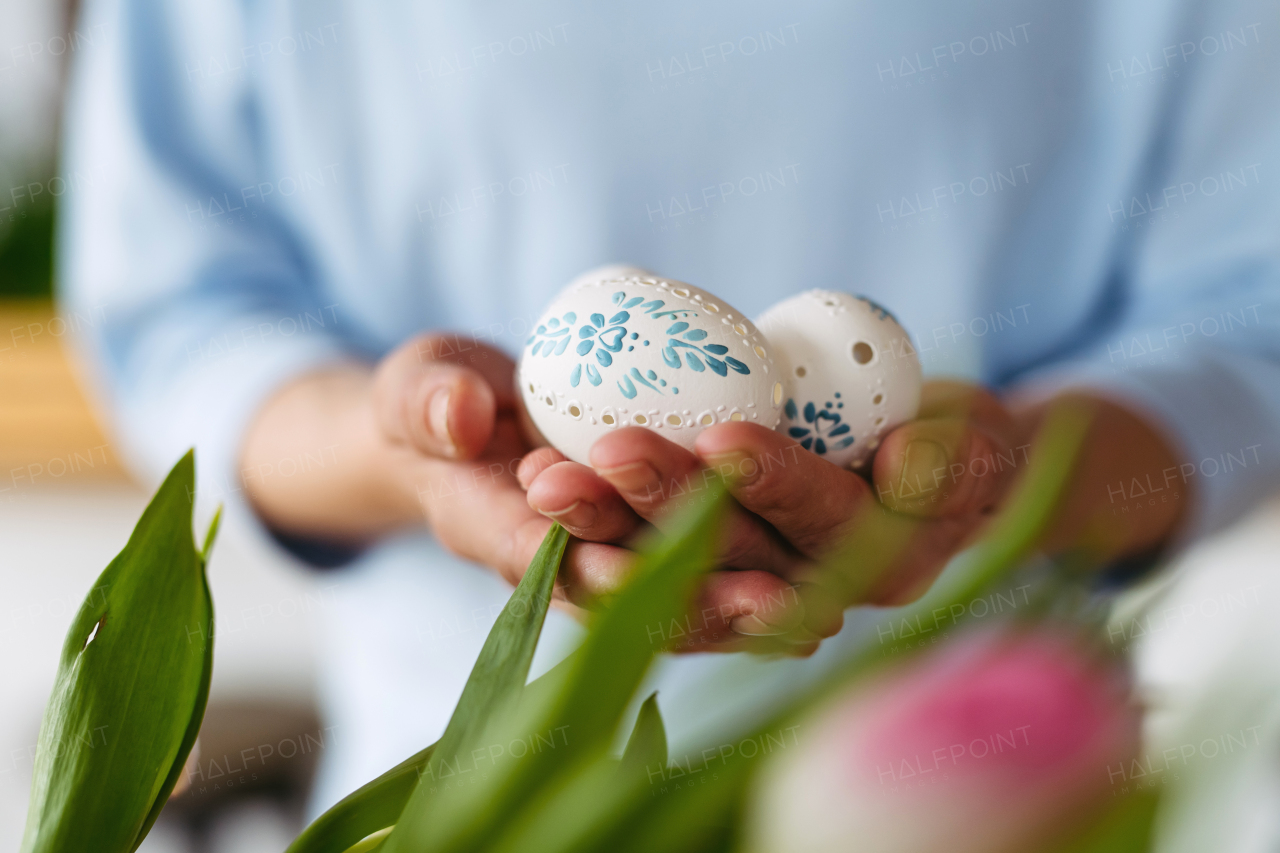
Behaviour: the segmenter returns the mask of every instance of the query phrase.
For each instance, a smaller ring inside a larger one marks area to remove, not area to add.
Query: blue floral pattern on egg
[[[759,319],[759,327],[768,335],[780,363],[784,362],[789,392],[780,429],[807,449],[842,467],[865,463],[889,429],[915,416],[919,404],[921,373],[918,357],[906,333],[887,309],[870,299],[832,291],[814,290],[795,295],[771,307]]]
[[[797,405],[794,399],[788,398],[784,407],[785,418],[793,425],[786,428],[787,435],[798,440],[802,447],[821,455],[842,450],[854,444],[855,440],[849,424],[843,422],[841,413],[833,410],[834,405],[843,408],[840,392],[834,392],[833,399],[820,406],[811,401],[804,403],[802,407]],[[799,425],[802,417],[804,425]]]
[[[600,276],[582,275],[558,298],[528,337],[520,365],[520,385],[532,418],[547,439],[569,457],[584,462],[591,442],[606,430],[629,424],[662,430],[667,438],[690,448],[699,429],[724,421],[747,420],[775,428],[780,420],[783,387],[761,333],[730,306],[700,288],[634,270],[635,275],[619,275],[616,266]]]

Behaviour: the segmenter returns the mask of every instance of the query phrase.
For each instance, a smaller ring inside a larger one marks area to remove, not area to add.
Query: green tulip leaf
[[[212,670],[213,610],[204,565],[216,531],[217,515],[201,554],[193,540],[194,453],[189,451],[173,468],[142,515],[123,551],[104,569],[70,627],[39,735],[28,817],[21,850],[25,853],[80,853],[88,848],[100,853],[127,853],[136,849],[149,830],[178,780],[203,718]]]
[[[429,757],[399,821],[380,849],[386,853],[416,849],[416,844],[404,842],[426,831],[422,821],[440,779],[462,772],[462,764],[471,761],[472,748],[484,731],[511,713],[526,683],[533,656],[551,599],[561,560],[568,542],[568,533],[558,524],[553,524],[528,568],[489,633],[444,733]]]
[[[586,639],[574,655],[556,696],[536,714],[522,717],[523,732],[566,732],[564,743],[517,761],[493,767],[485,780],[440,791],[440,796],[424,801],[422,810],[406,809],[405,851],[440,853],[488,849],[490,842],[510,828],[540,822],[536,815],[543,808],[557,810],[564,802],[578,802],[581,791],[596,791],[601,802],[607,801],[627,813],[636,800],[590,782],[602,766],[611,765],[616,779],[616,761],[606,756],[626,708],[662,644],[654,643],[655,629],[684,614],[704,573],[714,566],[714,557],[727,502],[727,490],[716,481],[695,506],[674,521],[672,530],[638,555],[631,579],[608,608],[598,614]],[[580,827],[589,836],[603,825],[590,821]]]
[[[657,703],[657,693],[653,692],[641,706],[634,727],[622,756],[621,767],[622,772],[639,775],[644,774],[652,767],[665,768],[668,760],[668,745],[663,722]]]
[[[361,787],[341,800],[309,825],[287,849],[286,853],[341,853],[358,848],[367,838],[390,828],[397,822],[436,746],[432,744]]]

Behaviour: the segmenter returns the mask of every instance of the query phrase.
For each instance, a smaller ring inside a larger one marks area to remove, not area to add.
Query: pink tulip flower
[[[797,730],[798,743],[763,773],[750,808],[749,850],[767,853],[919,853],[941,849],[950,853],[1015,853],[1044,850],[1102,809],[1114,794],[1107,768],[1132,758],[1138,752],[1140,713],[1130,702],[1128,678],[1120,668],[1091,657],[1066,635],[1032,631],[972,634],[860,684]]]

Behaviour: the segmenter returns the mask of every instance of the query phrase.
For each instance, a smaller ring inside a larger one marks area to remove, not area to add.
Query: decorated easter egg
[[[588,465],[590,448],[599,437],[624,426],[643,426],[690,450],[699,431],[721,422],[747,421],[775,429],[780,422],[784,395],[783,378],[766,341],[752,322],[729,304],[696,286],[655,276],[637,269],[604,268],[599,275],[581,276],[560,293],[535,326],[524,347],[517,376],[525,407],[542,435],[569,458]]]
[[[758,325],[770,341],[779,362],[785,362],[787,392],[780,429],[811,451],[843,467],[859,465],[866,461],[887,431],[917,414],[921,389],[921,367],[907,334],[889,311],[869,299],[833,291],[811,290],[776,303],[759,318]]]

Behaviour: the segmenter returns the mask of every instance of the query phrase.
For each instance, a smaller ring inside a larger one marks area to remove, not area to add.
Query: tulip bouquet
[[[1087,555],[1073,554],[1038,572],[1034,600],[1015,623],[959,627],[948,641],[922,648],[870,644],[750,731],[732,733],[739,748],[715,752],[717,772],[692,785],[652,783],[677,778],[654,695],[641,704],[620,757],[613,748],[639,685],[657,654],[646,628],[684,614],[712,563],[728,499],[718,487],[673,532],[641,552],[632,580],[609,608],[595,617],[583,646],[547,674],[526,681],[568,535],[555,524],[491,631],[442,737],[342,800],[303,831],[286,853],[462,853],[466,851],[744,851],[748,853],[971,851],[975,853],[1097,853],[1148,849],[1156,792],[1112,793],[1106,768],[1137,754],[1139,719],[1124,671],[1096,652],[1096,609],[1083,580]],[[197,551],[190,534],[194,470],[190,454],[169,474],[124,550],[98,581],[108,589],[105,601],[87,601],[71,627],[41,733],[23,853],[136,850],[172,790],[200,726],[212,663],[213,630],[192,644],[187,625],[213,625],[205,568],[215,530]],[[1026,565],[1068,479],[1089,414],[1060,405],[1045,418],[1024,480],[985,534],[903,617],[924,619],[981,595]],[[856,527],[847,546],[825,563],[830,583],[851,590],[878,560],[888,565],[899,543]],[[110,749],[85,748],[84,733],[106,725]],[[861,568],[856,578],[846,571],[854,553]]]

